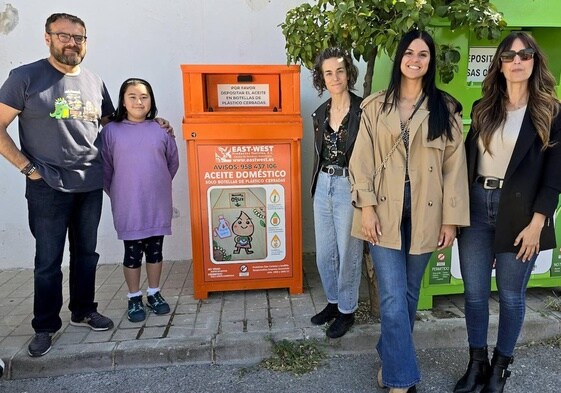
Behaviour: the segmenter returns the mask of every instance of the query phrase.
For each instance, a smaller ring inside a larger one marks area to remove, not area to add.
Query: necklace
[[[507,94],[506,99],[506,103],[505,105],[507,110],[517,110],[522,108],[527,105],[528,101],[528,97],[527,94],[525,94],[521,96],[517,102],[513,102]]]
[[[332,106],[331,109],[332,111],[339,112],[348,111],[350,107],[350,102],[349,104],[341,106],[342,107],[338,107]]]
[[[507,102],[506,109],[511,111],[518,110],[526,106],[528,102],[524,101],[516,104],[509,102]]]
[[[414,100],[407,99],[402,97],[402,98],[399,99],[399,105],[403,107],[404,108],[410,107],[413,108],[415,107],[423,92],[422,89],[417,95]]]

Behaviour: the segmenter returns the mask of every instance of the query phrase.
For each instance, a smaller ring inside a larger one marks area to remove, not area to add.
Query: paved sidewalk
[[[31,327],[33,295],[32,269],[0,270],[0,357],[6,363],[5,378],[23,378],[138,367],[193,363],[228,363],[251,364],[271,355],[271,341],[283,339],[320,339],[331,353],[356,353],[373,352],[379,333],[379,323],[359,321],[344,337],[334,340],[326,339],[324,327],[313,326],[309,318],[323,308],[325,301],[313,255],[307,253],[304,257],[304,294],[291,295],[284,289],[211,293],[208,299],[198,301],[193,298],[192,262],[188,261],[165,262],[162,278],[162,293],[172,308],[170,315],[158,316],[150,313],[143,323],[131,323],[126,319],[127,293],[121,265],[100,265],[98,269],[96,299],[99,304],[98,310],[113,319],[116,328],[104,333],[69,325],[70,314],[65,302],[62,313],[63,327],[55,336],[52,350],[42,358],[30,358],[27,354],[27,346],[34,332]],[[444,347],[467,347],[463,315],[463,299],[461,295],[435,296],[433,310],[419,312],[415,331],[417,348]],[[544,302],[554,289],[528,289],[527,314],[520,342],[534,341],[561,334],[561,312],[547,311]],[[496,331],[498,304],[495,297],[491,306],[491,342]],[[367,289],[364,281],[361,287],[361,299],[367,300]],[[68,302],[67,284],[65,281],[65,298]]]

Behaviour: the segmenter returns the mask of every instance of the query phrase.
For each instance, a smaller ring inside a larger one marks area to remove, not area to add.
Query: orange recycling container
[[[187,149],[193,261],[194,298],[207,298],[210,291],[287,288],[293,294],[302,293],[301,196],[301,156],[302,122],[300,111],[300,66],[274,65],[181,65],[184,91],[184,116],[182,129]]]

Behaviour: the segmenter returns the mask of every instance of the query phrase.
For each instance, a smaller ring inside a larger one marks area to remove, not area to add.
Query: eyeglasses
[[[535,53],[534,49],[530,48],[526,48],[526,49],[519,50],[518,52],[512,51],[514,50],[505,51],[500,54],[500,60],[504,63],[508,63],[514,61],[515,56],[518,55],[521,61],[526,61],[532,59]]]
[[[84,43],[87,39],[87,37],[83,35],[73,35],[65,33],[59,32],[47,32],[47,34],[53,35],[57,36],[61,43],[68,43],[73,39],[75,43],[79,45]]]

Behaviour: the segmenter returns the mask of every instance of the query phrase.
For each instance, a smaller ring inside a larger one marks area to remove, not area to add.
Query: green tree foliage
[[[489,0],[318,0],[313,3],[305,3],[288,11],[284,22],[280,24],[286,43],[287,63],[300,63],[311,70],[316,54],[330,46],[339,46],[350,50],[356,60],[363,60],[368,64],[364,83],[365,95],[369,94],[376,56],[380,51],[384,51],[391,56],[395,51],[401,35],[413,28],[425,30],[433,18],[441,18],[448,21],[451,29],[471,29],[477,37],[496,41],[500,36],[500,32],[506,25],[502,15]],[[459,49],[449,45],[440,45],[438,59],[442,80],[446,83],[452,79],[459,60]]]

